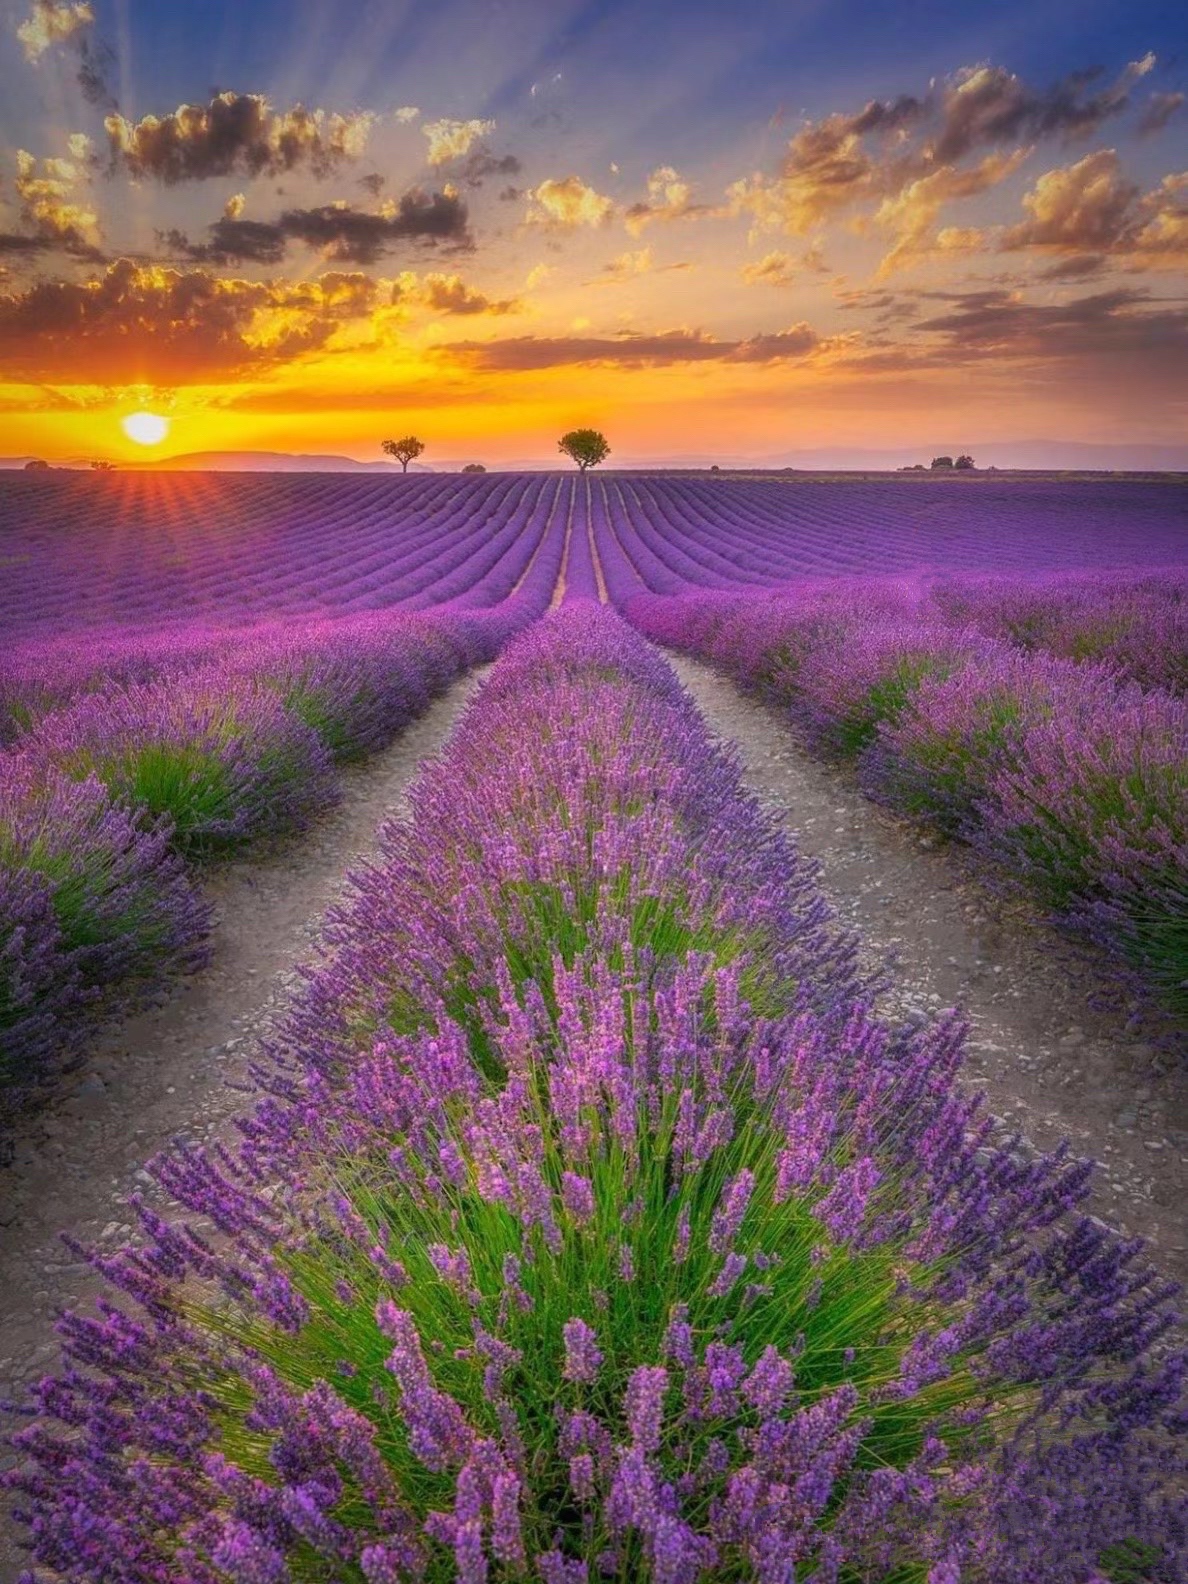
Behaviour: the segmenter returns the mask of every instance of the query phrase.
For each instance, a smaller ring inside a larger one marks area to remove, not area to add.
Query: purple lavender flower
[[[578,1383],[589,1383],[594,1381],[603,1361],[603,1355],[596,1344],[596,1335],[592,1328],[580,1317],[575,1317],[564,1323],[563,1334],[565,1349],[565,1361],[562,1378]]]

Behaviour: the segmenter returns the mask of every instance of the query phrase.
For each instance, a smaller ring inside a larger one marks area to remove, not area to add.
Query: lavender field
[[[0,483],[0,1125],[17,1134],[100,1031],[204,967],[213,927],[206,877],[266,843],[311,841],[351,767],[368,764],[469,672],[490,668],[329,920],[314,963],[254,1059],[237,1129],[208,1148],[181,1141],[154,1158],[126,1247],[72,1252],[102,1278],[108,1296],[59,1320],[60,1359],[20,1402],[7,1481],[35,1580],[207,1584],[482,1580],[945,1584],[1171,1584],[1188,1570],[1183,1381],[1175,1289],[1150,1251],[1088,1213],[1092,1163],[1003,1140],[962,1072],[967,1032],[960,1008],[901,1023],[882,1010],[886,979],[826,898],[819,871],[743,781],[737,751],[715,739],[666,657],[694,656],[776,712],[787,737],[1092,957],[1095,973],[1174,1033],[1188,1031],[1188,491],[1173,482],[739,480],[701,475],[54,475]]]

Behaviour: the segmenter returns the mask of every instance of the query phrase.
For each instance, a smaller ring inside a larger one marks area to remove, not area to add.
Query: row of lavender
[[[266,1090],[237,1154],[177,1148],[154,1165],[157,1180],[194,1218],[167,1223],[143,1205],[141,1246],[92,1260],[125,1299],[61,1321],[69,1368],[36,1388],[17,1476],[37,1562],[72,1584],[285,1584],[296,1580],[586,1583],[598,1577],[672,1584],[725,1579],[1025,1584],[1178,1577],[1188,1555],[1182,1510],[1164,1496],[1184,1365],[1163,1351],[1169,1296],[1129,1245],[1077,1214],[1087,1173],[1059,1155],[1025,1163],[990,1146],[976,1103],[956,1090],[963,1031],[950,1017],[920,1030],[885,1026],[805,863],[752,798],[657,655],[612,615],[577,603],[517,640],[413,792],[411,822],[387,827],[379,865],[359,876],[319,969],[259,1076]]]
[[[716,662],[742,684],[787,708],[814,748],[855,762],[867,790],[969,844],[991,861],[990,873],[1010,875],[1066,927],[1103,945],[1178,1015],[1188,1013],[1188,701],[1120,679],[1113,669],[1018,647],[933,617],[875,580],[807,593],[796,599],[709,594],[672,598],[638,597],[628,605],[633,621],[656,641]]]
[[[566,516],[575,481],[550,476],[388,480],[324,475],[127,476],[92,483],[83,475],[57,475],[51,480],[0,483],[0,627],[40,642],[51,632],[69,633],[110,624],[186,622],[197,609],[209,621],[233,623],[279,616],[358,614],[399,605],[412,611],[458,600],[481,607],[509,597],[545,538]]]
[[[7,671],[5,697],[13,744],[0,753],[0,1091],[6,1106],[79,1048],[98,1017],[144,997],[167,975],[203,961],[210,916],[192,872],[192,861],[212,858],[257,837],[295,830],[338,797],[335,764],[358,759],[384,746],[461,672],[497,653],[509,636],[545,608],[557,575],[556,554],[538,557],[515,598],[487,611],[444,609],[430,616],[387,615],[230,630],[198,626],[148,637],[105,631],[97,640],[30,654]]]
[[[53,474],[0,478],[0,626],[9,636],[124,622],[185,621],[197,610],[222,623],[269,617],[358,613],[398,605],[420,610],[455,598],[486,605],[507,596],[546,536],[569,537],[579,556],[591,530],[598,560],[621,560],[619,596],[631,586],[668,594],[703,588],[770,587],[808,578],[880,571],[921,574],[1046,572],[1156,566],[1182,561],[1188,532],[1188,492],[1172,483],[980,481],[967,487],[939,481],[727,481],[687,476],[417,475],[396,478],[343,475]]]
[[[1036,510],[1035,485],[1001,485],[1013,514],[979,518],[987,536],[978,544],[970,534],[963,503],[948,492],[946,521],[931,521],[912,536],[893,521],[856,523],[846,508],[847,485],[828,495],[820,485],[764,486],[794,503],[782,519],[766,515],[766,502],[732,486],[671,480],[597,480],[588,504],[597,550],[608,564],[611,595],[620,608],[638,592],[677,596],[714,590],[780,589],[811,595],[838,577],[869,578],[877,568],[883,598],[907,613],[978,630],[1028,650],[1108,664],[1122,678],[1184,694],[1188,689],[1188,573],[1183,565],[1188,538],[1188,492],[1179,491],[1179,512],[1170,507],[1151,533],[1139,508],[1148,498],[1145,486],[1133,485],[1115,505],[1121,515],[1108,536],[1082,530],[1076,486],[1062,486],[1066,513],[1054,518]],[[804,521],[803,496],[821,502],[822,518]],[[1110,570],[1089,571],[1095,560]],[[1152,571],[1161,553],[1168,563]]]
[[[751,584],[768,587],[822,575],[866,575],[874,565],[886,573],[1049,572],[1154,567],[1183,562],[1188,522],[1188,492],[1177,482],[986,480],[969,489],[931,482],[845,480],[766,482],[740,482],[680,476],[619,475],[592,479],[592,510],[625,542],[645,585],[660,593]]]

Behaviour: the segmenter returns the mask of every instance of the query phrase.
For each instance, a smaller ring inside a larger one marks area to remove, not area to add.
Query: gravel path
[[[74,1261],[59,1240],[65,1230],[85,1243],[115,1248],[131,1232],[127,1195],[149,1182],[142,1165],[175,1136],[197,1141],[231,1133],[231,1120],[245,1109],[245,1095],[228,1085],[242,1079],[252,1047],[297,982],[297,965],[311,953],[325,909],[342,894],[346,872],[373,853],[379,824],[402,807],[404,794],[422,759],[440,747],[477,682],[477,672],[440,699],[386,751],[343,773],[343,801],[308,833],[212,872],[207,889],[217,908],[211,965],[174,987],[158,1006],[114,1025],[17,1140],[12,1167],[0,1170],[0,1398],[51,1368],[57,1352],[53,1314],[94,1294],[101,1285],[87,1266]],[[0,1579],[15,1579],[24,1559],[10,1520],[0,1520]],[[0,1468],[15,1460],[2,1448]]]
[[[844,921],[860,932],[873,956],[896,958],[895,985],[886,1009],[910,1016],[959,1005],[972,1023],[966,1074],[986,1092],[990,1111],[1037,1148],[1048,1150],[1067,1137],[1076,1152],[1102,1162],[1091,1208],[1110,1224],[1150,1238],[1158,1265],[1177,1281],[1188,1282],[1188,1173],[1188,1073],[1126,1029],[1122,1016],[1093,1009],[1096,980],[1087,968],[1070,965],[1053,952],[1051,931],[1030,923],[963,874],[955,856],[934,839],[865,798],[844,772],[809,757],[776,709],[746,698],[718,673],[684,657],[669,657],[715,731],[741,749],[748,782],[766,803],[780,811],[803,851],[821,862],[823,886]]]

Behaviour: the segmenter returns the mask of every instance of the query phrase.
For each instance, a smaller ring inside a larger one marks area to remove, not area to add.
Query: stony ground
[[[678,657],[673,663],[716,733],[740,748],[748,782],[766,803],[778,810],[803,850],[821,863],[821,884],[843,919],[861,934],[873,959],[892,953],[898,966],[886,1009],[911,1018],[954,1005],[965,1010],[971,1025],[967,1076],[986,1092],[989,1110],[1033,1148],[1049,1150],[1067,1137],[1077,1153],[1102,1162],[1091,1208],[1108,1223],[1151,1239],[1158,1265],[1175,1279],[1188,1283],[1188,1075],[1181,1064],[1127,1027],[1125,1015],[1100,1008],[1101,979],[1090,964],[1070,964],[1050,932],[995,896],[963,867],[956,852],[865,798],[844,771],[809,757],[777,710],[742,696],[729,681],[703,665]]]
[[[378,827],[402,807],[403,796],[421,760],[441,747],[475,682],[456,686],[382,754],[344,772],[343,802],[308,833],[212,872],[207,889],[217,908],[212,961],[206,969],[177,985],[158,1005],[113,1027],[98,1041],[85,1064],[70,1075],[17,1140],[12,1166],[0,1170],[0,1399],[46,1371],[56,1356],[53,1314],[93,1295],[100,1285],[87,1265],[73,1260],[60,1241],[65,1230],[84,1243],[113,1248],[132,1230],[128,1196],[149,1183],[143,1164],[175,1136],[198,1141],[231,1134],[234,1117],[246,1107],[241,1082],[253,1047],[297,982],[297,966],[310,955],[325,909],[342,895],[346,873],[374,852]],[[15,1580],[22,1562],[13,1525],[0,1519],[0,1580]],[[0,1468],[13,1460],[0,1451]]]
[[[748,782],[822,865],[821,882],[843,919],[862,934],[871,963],[895,956],[897,967],[886,1010],[916,1018],[958,1004],[971,1020],[969,1075],[987,1093],[989,1109],[1030,1148],[1051,1148],[1062,1138],[1103,1163],[1092,1208],[1111,1224],[1150,1238],[1160,1267],[1179,1279],[1188,1278],[1188,1237],[1184,1222],[1188,1127],[1184,1070],[1127,1028],[1122,1017],[1093,1006],[1099,983],[1090,969],[1074,971],[1054,952],[1050,932],[1030,924],[962,871],[952,852],[865,799],[844,774],[807,756],[775,709],[748,700],[707,667],[681,658],[674,663],[717,734],[738,744]],[[209,878],[217,915],[212,965],[165,996],[160,1005],[111,1029],[18,1138],[13,1163],[0,1175],[0,1397],[22,1386],[54,1363],[53,1314],[97,1291],[89,1267],[72,1260],[59,1241],[66,1229],[84,1242],[113,1247],[131,1231],[127,1197],[148,1182],[143,1163],[174,1136],[203,1140],[229,1133],[246,1100],[239,1089],[253,1045],[286,1000],[350,868],[374,850],[376,829],[401,803],[419,761],[440,746],[475,682],[459,685],[384,754],[346,775],[343,805],[304,837],[228,866]],[[14,1525],[0,1522],[0,1579],[15,1578],[22,1562]]]

